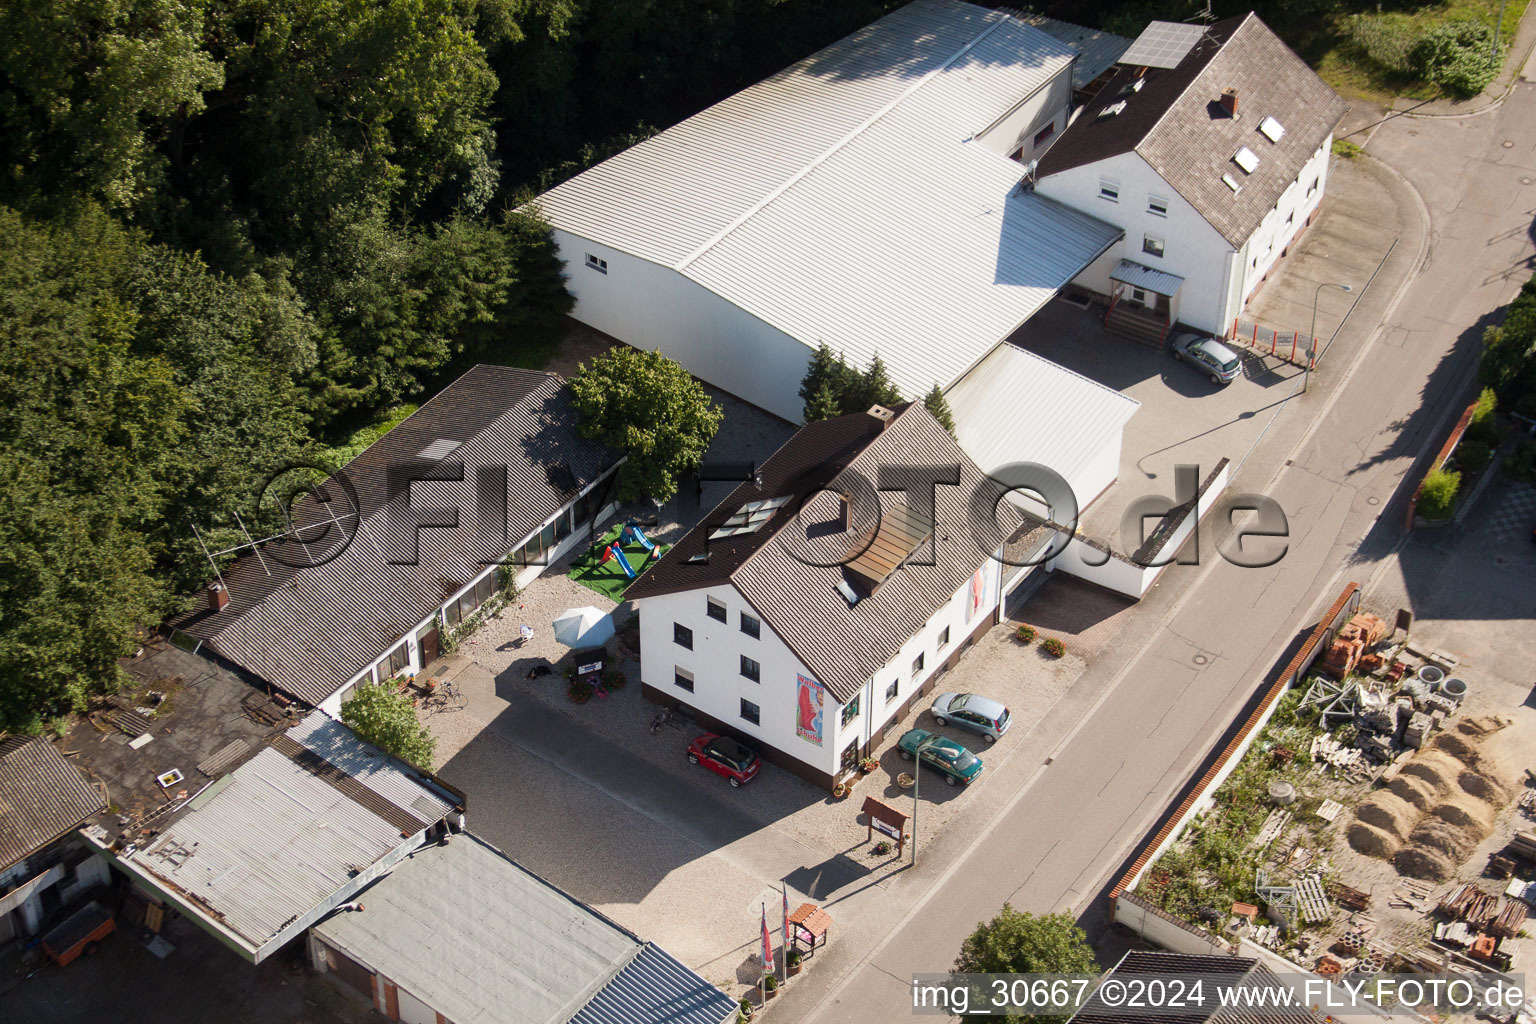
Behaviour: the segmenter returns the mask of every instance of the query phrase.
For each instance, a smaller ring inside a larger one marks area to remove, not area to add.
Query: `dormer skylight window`
[[[1258,130],[1268,138],[1271,143],[1278,143],[1285,133],[1284,126],[1273,117],[1267,116],[1259,123]]]
[[[1127,104],[1126,100],[1120,100],[1115,103],[1109,105],[1102,109],[1097,116],[1097,118],[1104,118],[1116,115],[1121,112],[1126,108]]]
[[[1240,147],[1232,159],[1246,174],[1251,174],[1256,170],[1260,162],[1259,157],[1251,150],[1246,147]]]
[[[751,502],[744,505],[723,524],[709,535],[709,539],[713,540],[754,533],[761,529],[777,510],[793,500],[792,496],[785,495],[771,499]]]
[[[1230,174],[1224,173],[1221,177],[1222,182],[1235,194],[1241,191],[1241,186]]]

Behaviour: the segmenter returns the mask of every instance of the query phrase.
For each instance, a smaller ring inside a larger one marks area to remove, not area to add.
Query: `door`
[[[434,661],[440,656],[439,629],[436,625],[419,636],[420,651],[423,669]]]
[[[366,968],[337,950],[325,945],[327,964],[333,973],[372,1001],[374,997],[374,981],[372,973]]]

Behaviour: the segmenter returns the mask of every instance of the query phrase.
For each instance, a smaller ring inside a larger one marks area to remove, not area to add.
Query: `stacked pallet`
[[[1498,913],[1499,896],[1486,894],[1471,883],[1463,883],[1441,902],[1438,908],[1441,913],[1455,920],[1465,921],[1474,929],[1480,929]]]
[[[1519,933],[1528,915],[1528,906],[1523,900],[1507,900],[1495,919],[1487,928],[1488,934],[1498,938],[1513,938]]]

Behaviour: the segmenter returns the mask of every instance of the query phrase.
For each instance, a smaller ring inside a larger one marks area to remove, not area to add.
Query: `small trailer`
[[[42,947],[49,957],[60,966],[65,966],[80,956],[94,954],[101,939],[116,930],[115,917],[98,903],[92,902],[74,913],[48,932],[42,939]]]

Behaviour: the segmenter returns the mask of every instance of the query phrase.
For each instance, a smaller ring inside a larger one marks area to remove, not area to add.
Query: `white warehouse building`
[[[557,186],[539,199],[567,267],[575,319],[634,347],[661,350],[704,380],[792,422],[801,420],[800,385],[810,354],[823,341],[861,367],[878,353],[907,399],[953,384],[1118,240],[1121,229],[1022,187],[1024,166],[1067,128],[1075,51],[1064,42],[1004,12],[948,0],[920,0]]]

